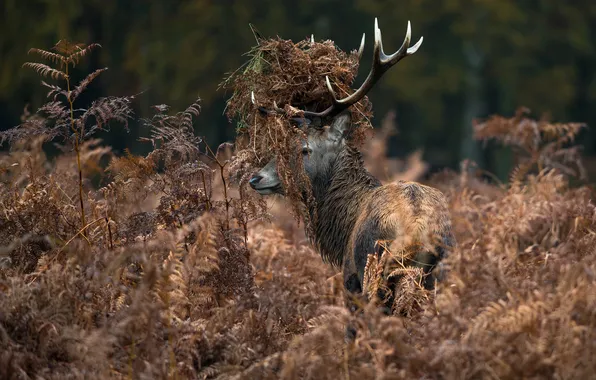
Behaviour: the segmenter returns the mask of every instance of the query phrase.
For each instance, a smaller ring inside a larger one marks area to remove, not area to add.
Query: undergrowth
[[[246,175],[237,175],[238,151],[231,143],[213,149],[195,132],[195,119],[200,116],[199,100],[182,112],[170,112],[166,105],[155,106],[156,114],[145,122],[152,150],[145,157],[128,154],[118,157],[87,132],[105,125],[106,119],[84,118],[94,107],[69,114],[72,92],[52,88],[49,101],[35,115],[27,115],[20,126],[1,135],[12,146],[0,159],[0,377],[7,379],[120,378],[183,379],[208,378],[269,379],[403,378],[408,379],[544,378],[567,379],[590,378],[596,371],[596,212],[588,186],[569,186],[570,175],[581,174],[578,150],[567,146],[579,130],[576,124],[558,124],[521,117],[493,117],[474,126],[478,139],[494,138],[526,149],[508,184],[489,184],[476,174],[473,163],[463,162],[460,172],[444,171],[427,181],[447,194],[459,246],[446,261],[447,277],[434,292],[426,292],[407,276],[401,281],[399,303],[404,315],[386,316],[371,304],[358,316],[344,309],[340,276],[311,249],[281,199],[264,201],[246,187]],[[393,128],[390,116],[363,149],[368,167],[384,181],[420,178],[427,168],[416,154],[406,163],[379,154]],[[50,161],[43,152],[43,142],[66,136],[61,155]],[[107,185],[94,189],[89,178],[98,172],[110,180]],[[358,334],[351,344],[344,340],[346,323],[357,326]],[[96,108],[115,100],[109,98],[95,102]],[[107,157],[111,161],[105,169],[99,162]],[[53,101],[57,90],[63,103]]]

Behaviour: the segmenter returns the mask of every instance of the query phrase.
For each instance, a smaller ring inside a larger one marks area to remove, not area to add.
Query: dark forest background
[[[401,0],[321,0],[317,1],[261,0],[242,1],[168,0],[138,1],[4,0],[0,38],[0,131],[18,125],[26,104],[34,111],[45,101],[45,92],[35,71],[22,68],[22,64],[33,58],[26,55],[30,47],[49,49],[62,38],[85,43],[97,42],[103,46],[75,69],[75,80],[98,67],[110,67],[85,93],[86,100],[107,95],[121,96],[141,93],[134,108],[137,118],[150,117],[152,105],[165,103],[181,111],[198,97],[202,98],[202,112],[196,127],[212,145],[234,138],[235,125],[224,116],[226,100],[231,94],[217,88],[224,78],[248,59],[244,54],[256,43],[249,24],[253,25],[263,36],[278,36],[296,41],[314,35],[317,40],[332,39],[342,51],[358,48],[362,32],[366,33],[366,47],[359,77],[354,85],[359,86],[369,68],[372,51],[374,17],[378,17],[386,52],[395,52],[403,40],[408,19],[412,24],[412,40],[425,36],[420,51],[390,71],[369,95],[375,115],[373,123],[377,128],[388,111],[395,111],[399,134],[393,138],[388,151],[392,156],[404,156],[417,149],[424,149],[423,159],[435,169],[446,167],[457,168],[462,159],[470,158],[503,179],[509,171],[511,163],[510,152],[503,148],[482,149],[472,136],[472,120],[495,114],[510,116],[521,106],[528,107],[534,117],[545,117],[558,122],[585,122],[589,128],[580,135],[590,179],[596,178],[591,162],[596,154],[596,110],[592,105],[596,100],[596,1],[525,0]],[[146,132],[134,122],[129,133],[117,126],[101,137],[119,153],[127,148],[134,153],[142,153],[146,146],[136,140]]]

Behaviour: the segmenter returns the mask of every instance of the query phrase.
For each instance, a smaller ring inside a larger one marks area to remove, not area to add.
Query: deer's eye
[[[310,149],[306,147],[305,146],[302,150],[302,154],[304,155],[308,155],[312,153],[312,149]]]

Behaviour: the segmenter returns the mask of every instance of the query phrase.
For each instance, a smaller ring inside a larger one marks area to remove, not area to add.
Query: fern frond
[[[383,270],[382,265],[379,265],[379,261],[376,254],[369,254],[365,265],[363,281],[362,286],[364,291],[368,294],[376,294],[379,287],[382,281],[382,276]]]
[[[67,91],[64,90],[59,86],[46,83],[48,82],[42,81],[42,85],[49,88],[50,90],[47,95],[48,98],[53,96],[53,100],[56,101],[56,98],[60,95],[62,95],[66,97],[68,96]]]
[[[130,97],[110,97],[102,98],[93,102],[91,106],[86,110],[80,118],[79,122],[82,126],[92,117],[94,118],[97,124],[90,130],[90,134],[95,128],[104,129],[111,120],[115,120],[124,124],[125,128],[128,128],[128,120],[133,116],[133,111],[130,105],[135,96]]]
[[[556,141],[559,146],[561,146],[568,143],[573,142],[582,129],[586,128],[586,124],[582,123],[544,123],[541,129],[546,139]]]
[[[71,100],[74,102],[83,91],[103,72],[108,70],[107,66],[106,68],[104,68],[98,69],[88,75],[84,80],[80,82],[72,92],[71,95]]]
[[[97,43],[93,43],[81,49],[78,47],[79,50],[73,53],[68,55],[67,60],[69,62],[73,63],[73,65],[78,64],[81,58],[82,58],[88,54],[94,49],[99,47],[101,49],[101,45]]]
[[[523,331],[526,329],[537,326],[537,322],[541,319],[541,314],[546,311],[546,305],[540,301],[534,301],[532,302],[524,303],[515,308],[512,307],[508,309],[504,315],[494,322],[494,330],[504,333],[514,333]]]
[[[66,56],[70,55],[84,48],[85,47],[85,43],[74,43],[66,39],[62,39],[55,44],[52,49]]]
[[[529,172],[533,164],[532,162],[527,162],[525,163],[521,163],[514,168],[511,172],[510,177],[510,182],[514,185],[520,185],[524,180],[526,176]]]
[[[167,167],[177,162],[179,163],[191,161],[197,159],[200,152],[199,145],[203,140],[194,134],[193,122],[193,118],[199,114],[200,108],[198,103],[201,99],[197,99],[194,103],[185,110],[174,115],[168,115],[164,113],[169,108],[164,105],[153,106],[159,112],[150,119],[143,120],[143,124],[150,128],[151,138],[140,138],[141,141],[151,142],[153,149],[148,158],[156,162],[163,161]]]
[[[188,315],[186,312],[187,308],[190,304],[187,294],[187,280],[188,276],[183,263],[180,259],[181,255],[171,251],[163,264],[164,270],[162,274],[161,285],[161,291],[157,293],[161,299],[165,304],[166,308],[166,312],[169,318],[175,317],[179,319],[186,319]]]
[[[41,49],[35,48],[31,48],[28,52],[29,54],[34,53],[35,53],[39,55],[43,58],[48,60],[54,63],[58,63],[65,64],[66,62],[66,58],[62,55],[51,52]]]
[[[496,302],[492,302],[479,314],[473,319],[468,330],[463,336],[463,340],[467,342],[472,339],[477,338],[477,334],[483,334],[497,319],[506,314],[509,308],[509,303],[501,299]]]
[[[198,117],[201,109],[200,104],[201,99],[197,98],[189,107],[178,115],[181,120],[180,124],[182,128],[192,128],[193,117]]]
[[[47,65],[41,63],[27,62],[23,64],[23,67],[29,67],[33,69],[41,75],[45,77],[50,77],[53,79],[67,79],[68,75],[62,71],[52,68]]]

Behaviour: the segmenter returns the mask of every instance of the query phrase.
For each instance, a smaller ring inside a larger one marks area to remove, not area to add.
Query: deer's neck
[[[316,222],[314,226],[314,241],[324,260],[340,266],[347,251],[349,240],[361,208],[364,203],[364,199],[371,190],[382,184],[365,169],[362,155],[354,148],[346,147],[338,156],[325,175],[313,180],[313,195],[315,199],[316,217]]]

